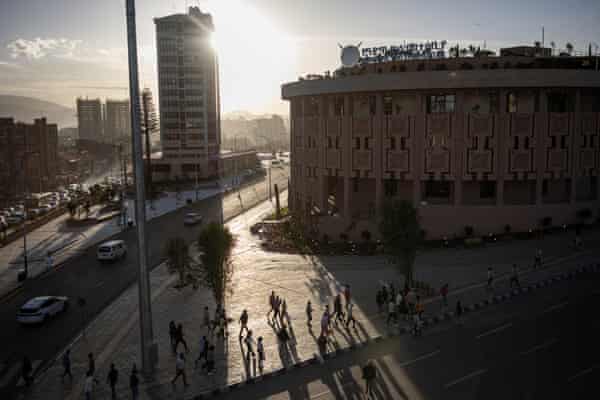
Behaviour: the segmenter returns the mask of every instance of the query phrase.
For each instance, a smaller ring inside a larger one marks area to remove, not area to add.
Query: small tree
[[[421,240],[421,231],[418,213],[410,202],[403,200],[395,200],[384,204],[382,212],[382,219],[380,223],[380,230],[383,240],[393,255],[400,270],[405,276],[407,282],[410,286],[413,280],[414,261],[416,257],[417,248]]]
[[[229,289],[229,284],[231,280],[232,269],[229,259],[234,242],[234,238],[228,228],[216,223],[209,223],[201,232],[198,238],[198,245],[202,252],[200,256],[202,263],[202,272],[200,277],[202,284],[212,290],[216,302],[222,304],[226,293]]]
[[[573,55],[572,54],[574,50],[574,45],[569,42],[567,42],[565,46],[566,50],[566,51],[569,55]]]
[[[167,266],[170,273],[177,273],[179,276],[179,281],[175,288],[181,289],[191,284],[195,290],[198,288],[200,279],[200,270],[198,264],[192,258],[189,253],[189,246],[183,238],[179,237],[175,237],[168,240],[166,244],[165,251]]]

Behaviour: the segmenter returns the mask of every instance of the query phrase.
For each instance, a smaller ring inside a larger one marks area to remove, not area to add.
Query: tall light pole
[[[146,236],[145,188],[144,175],[144,166],[142,154],[142,146],[140,126],[140,101],[138,77],[137,46],[136,39],[135,0],[126,0],[126,8],[128,43],[129,79],[132,144],[132,156],[134,171],[134,179],[136,194],[135,210],[138,245],[139,289],[139,307],[142,365],[142,369],[145,375],[151,375],[157,360],[157,346],[154,341],[153,334],[150,293]]]

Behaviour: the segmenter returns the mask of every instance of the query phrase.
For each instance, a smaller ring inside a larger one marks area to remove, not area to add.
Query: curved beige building
[[[282,97],[290,102],[292,164],[290,202],[293,212],[306,218],[322,233],[336,239],[342,232],[358,240],[365,229],[378,235],[377,218],[380,203],[388,199],[406,199],[418,206],[427,239],[463,235],[465,226],[472,226],[478,235],[503,232],[508,224],[513,232],[538,228],[541,220],[550,216],[553,225],[576,223],[579,210],[589,209],[596,218],[599,212],[600,186],[598,180],[600,165],[600,74],[595,57],[483,57],[397,61],[362,65],[338,70],[334,76],[314,77],[282,85]]]

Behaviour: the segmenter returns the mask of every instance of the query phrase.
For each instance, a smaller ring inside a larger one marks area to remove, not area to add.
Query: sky
[[[156,59],[154,18],[185,11],[188,6],[197,6],[213,15],[216,28],[214,44],[219,56],[222,109],[224,113],[242,110],[254,113],[288,113],[288,105],[280,99],[281,83],[297,80],[300,75],[334,70],[340,66],[338,45],[363,43],[363,47],[401,44],[405,41],[447,40],[452,44],[483,46],[493,49],[508,45],[530,44],[541,39],[541,29],[545,26],[545,43],[555,42],[558,49],[570,41],[578,51],[586,51],[590,42],[600,44],[600,0],[457,0],[450,2],[446,0],[301,0],[136,0],[140,85],[156,90]],[[125,20],[125,0],[0,0],[0,94],[28,95],[74,108],[76,97],[126,98],[128,94],[127,42]]]

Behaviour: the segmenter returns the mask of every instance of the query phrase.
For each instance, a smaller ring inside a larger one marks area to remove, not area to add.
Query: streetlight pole
[[[142,154],[142,146],[140,130],[140,101],[138,75],[138,65],[136,35],[135,6],[135,0],[126,0],[126,7],[128,42],[129,80],[129,85],[131,108],[132,155],[134,171],[134,181],[136,192],[136,224],[138,244],[139,290],[139,306],[142,366],[144,374],[151,375],[154,369],[157,358],[157,347],[153,337],[153,332],[149,280],[146,235],[146,215],[145,208],[146,188],[144,180],[144,164]]]

